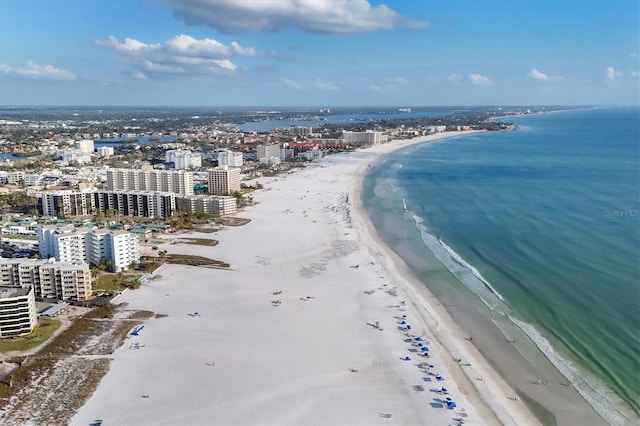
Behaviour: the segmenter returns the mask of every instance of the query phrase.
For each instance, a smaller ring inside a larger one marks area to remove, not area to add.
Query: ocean
[[[370,170],[363,184],[362,201],[382,239],[405,260],[412,271],[440,300],[452,300],[485,317],[487,322],[498,328],[506,340],[516,340],[519,355],[543,371],[555,368],[609,424],[637,423],[640,413],[640,168],[640,109],[636,107],[600,107],[504,118],[518,125],[516,131],[476,133],[413,146],[389,154]],[[491,350],[482,351],[492,362]]]

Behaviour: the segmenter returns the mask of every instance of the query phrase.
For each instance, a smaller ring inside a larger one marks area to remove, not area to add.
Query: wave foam
[[[624,425],[634,423],[626,415],[619,410],[615,408],[615,401],[622,402],[618,396],[605,384],[598,378],[591,374],[578,368],[569,360],[563,357],[555,350],[550,342],[532,325],[509,316],[509,320],[515,324],[523,333],[527,335],[547,358],[569,381],[582,396],[604,420],[613,425]]]
[[[442,240],[438,238],[438,241],[445,250],[450,254],[452,258],[462,266],[469,270],[475,277],[483,283],[483,285],[501,301],[504,302],[504,299],[500,293],[492,287],[490,283],[480,274],[478,270],[467,262],[456,252],[446,244]]]

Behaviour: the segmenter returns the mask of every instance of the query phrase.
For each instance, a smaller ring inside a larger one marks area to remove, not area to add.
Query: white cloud
[[[633,51],[635,52],[630,52],[628,56],[631,58],[635,58],[634,59],[638,58],[638,52]]]
[[[635,78],[639,77],[639,75],[638,71],[634,70],[631,70],[630,72],[630,76]]]
[[[338,90],[338,86],[334,83],[320,80],[321,79],[315,79],[314,82],[317,88],[321,90],[334,91]]]
[[[146,80],[149,78],[143,72],[139,71],[135,71],[131,73],[132,77],[138,80]]]
[[[246,31],[275,31],[289,27],[296,27],[304,31],[319,33],[346,33],[365,32],[385,29],[400,28],[415,29],[428,27],[427,23],[412,20],[402,16],[383,4],[372,6],[368,0],[258,0],[162,0],[174,7],[176,14],[190,24],[205,24],[227,33]]]
[[[549,79],[548,75],[542,72],[535,69],[533,69],[529,72],[528,76],[532,79],[537,80],[547,80]]]
[[[490,85],[491,81],[485,76],[480,75],[482,74],[473,73],[469,75],[469,79],[473,85]]]
[[[612,81],[619,77],[621,75],[620,71],[615,70],[612,66],[608,66],[605,71],[606,75],[606,79]]]
[[[125,38],[124,42],[119,42],[114,36],[110,36],[105,40],[96,40],[96,44],[100,46],[106,47],[117,51],[124,52],[141,52],[160,48],[160,44],[147,44],[134,39],[129,38]]]
[[[135,79],[150,78],[154,76],[209,76],[233,73],[239,68],[230,58],[240,56],[256,56],[260,54],[255,48],[245,47],[234,41],[228,46],[216,40],[208,38],[198,39],[184,34],[180,34],[162,44],[151,44],[128,38],[121,42],[112,35],[105,40],[95,40],[96,44],[119,53],[120,58],[133,65],[136,69],[132,74]]]
[[[408,82],[405,78],[399,77],[394,77],[390,78],[386,78],[385,81],[386,82],[390,84],[402,85],[406,85]]]
[[[402,77],[390,77],[382,79],[384,81],[373,83],[368,86],[369,90],[376,92],[395,92],[400,90],[404,88],[408,84],[408,80]]]
[[[5,64],[0,64],[0,73],[11,76],[35,79],[58,80],[76,80],[78,76],[68,71],[56,68],[51,65],[41,65],[29,60],[25,68],[15,68]]]
[[[451,82],[456,83],[460,81],[462,78],[462,76],[460,74],[454,73],[447,77],[447,79]]]
[[[300,90],[303,88],[302,84],[290,79],[282,77],[280,80],[285,86],[293,89]]]

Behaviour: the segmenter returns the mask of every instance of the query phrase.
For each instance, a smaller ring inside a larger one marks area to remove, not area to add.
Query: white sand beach
[[[129,310],[148,310],[168,316],[147,320],[137,336],[130,336],[115,353],[111,368],[89,400],[72,419],[73,424],[86,425],[100,419],[103,425],[292,424],[415,424],[426,425],[471,424],[538,424],[522,401],[514,400],[515,392],[494,372],[420,282],[415,282],[400,260],[381,243],[358,205],[362,173],[382,154],[409,144],[444,138],[449,134],[406,141],[396,141],[351,153],[329,156],[287,176],[259,179],[265,188],[252,194],[257,203],[239,215],[252,221],[242,227],[227,227],[213,235],[193,233],[188,237],[215,238],[221,243],[214,247],[180,244],[166,245],[168,252],[196,254],[228,262],[231,270],[164,265],[155,274],[161,276],[138,290],[124,292],[115,302],[127,302]],[[452,398],[457,407],[447,409],[445,398]],[[428,358],[423,355],[423,346],[428,346]]]

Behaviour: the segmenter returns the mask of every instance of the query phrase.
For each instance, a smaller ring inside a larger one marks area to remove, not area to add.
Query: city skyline
[[[570,105],[639,103],[639,25],[640,7],[636,1],[622,0],[611,3],[587,0],[579,3],[546,1],[497,2],[365,0],[343,1],[281,0],[242,1],[221,0],[55,1],[0,2],[0,106],[48,105],[163,106],[247,106],[508,105],[523,104]]]

